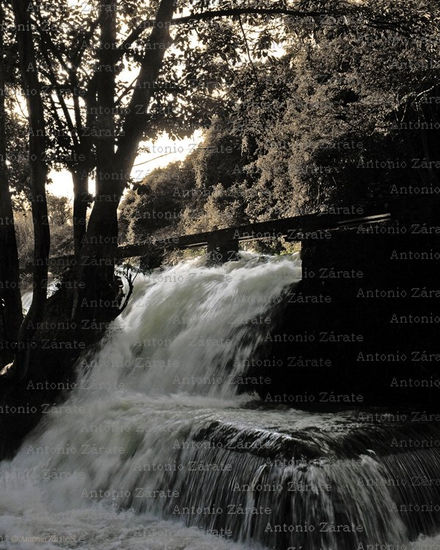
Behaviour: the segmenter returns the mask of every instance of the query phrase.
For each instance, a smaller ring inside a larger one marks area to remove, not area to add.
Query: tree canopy
[[[284,28],[277,34],[278,56],[266,50],[251,49],[252,62],[240,64],[236,69],[227,93],[229,101],[217,111],[199,151],[184,163],[192,165],[193,176],[191,201],[182,205],[181,225],[172,224],[173,231],[187,232],[308,213],[332,211],[355,204],[365,208],[384,209],[416,199],[405,194],[412,185],[420,189],[438,182],[436,159],[439,124],[439,8],[432,2],[370,1],[351,5],[344,16],[332,16],[345,5],[339,2],[302,2],[297,7],[312,11],[327,10],[323,15],[301,19],[288,19]],[[153,174],[135,192],[142,194],[143,186],[148,187],[151,201],[156,189],[154,182],[165,179],[163,169],[159,175]],[[140,206],[139,213],[149,206],[146,201]],[[127,217],[126,202],[122,210]],[[265,39],[263,31],[257,40]]]

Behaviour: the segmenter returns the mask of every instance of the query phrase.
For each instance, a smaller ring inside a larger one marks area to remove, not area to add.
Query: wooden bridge
[[[356,216],[350,215],[336,216],[332,214],[318,215],[314,214],[261,222],[196,234],[187,235],[161,240],[156,240],[146,243],[123,246],[118,248],[118,258],[137,257],[148,256],[155,249],[161,251],[171,250],[175,249],[179,250],[206,246],[208,254],[214,262],[222,263],[236,258],[240,242],[279,238],[283,237],[287,242],[296,242],[305,240],[322,238],[323,233],[375,223],[384,223],[391,219],[391,213],[376,213],[363,216]]]
[[[207,253],[213,263],[223,263],[237,258],[239,243],[258,240],[284,238],[287,242],[297,242],[305,240],[325,238],[323,233],[348,229],[370,224],[379,224],[391,221],[391,213],[371,213],[360,216],[352,215],[318,214],[306,215],[267,221],[207,232],[173,237],[165,239],[155,239],[139,244],[121,246],[116,249],[115,254],[117,260],[132,257],[140,257],[146,259],[145,264],[152,268],[158,267],[165,252],[200,247],[207,247]],[[74,261],[74,256],[50,257],[51,265],[65,265]]]

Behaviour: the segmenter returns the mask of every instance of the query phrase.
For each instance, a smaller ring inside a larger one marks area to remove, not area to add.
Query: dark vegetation
[[[282,51],[275,57],[260,59],[236,68],[226,101],[217,111],[200,146],[183,161],[155,171],[141,182],[133,184],[121,203],[121,240],[130,242],[148,236],[157,231],[159,235],[194,232],[306,213],[342,211],[355,205],[365,209],[413,208],[415,202],[427,205],[438,199],[432,191],[438,184],[438,165],[436,158],[439,136],[439,55],[437,8],[431,3],[368,3],[372,9],[387,5],[389,21],[371,21],[362,16],[315,22],[291,22],[287,29]],[[423,20],[427,27],[418,27]]]

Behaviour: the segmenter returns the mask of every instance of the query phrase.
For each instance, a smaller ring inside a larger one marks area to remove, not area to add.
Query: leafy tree
[[[434,151],[438,148],[438,131],[425,129],[439,118],[438,82],[438,9],[412,1],[402,3],[370,1],[344,19],[321,17],[292,23],[283,38],[285,49],[281,56],[268,58],[257,57],[258,50],[251,51],[254,62],[238,67],[228,92],[228,109],[221,110],[208,131],[205,141],[192,159],[195,175],[193,200],[185,207],[182,232],[191,232],[256,220],[276,218],[337,208],[354,204],[380,208],[395,208],[401,200],[392,190],[402,187],[402,183],[424,185],[437,182]],[[426,168],[414,170],[409,159],[427,159]],[[432,33],[428,38],[422,31],[426,21]],[[307,3],[303,9],[320,9],[320,5]],[[336,11],[338,5],[333,3],[328,9]],[[226,153],[228,146],[232,146],[233,154]]]
[[[248,50],[248,39],[243,28],[258,25],[258,36],[253,39],[258,55],[262,55],[271,43],[269,30],[261,25],[262,21],[287,13],[300,17],[307,15],[288,8],[283,3],[271,2],[266,9],[240,2],[231,10],[228,2],[180,2],[171,7],[156,1],[148,4],[127,2],[114,5],[117,15],[106,61],[108,67],[112,67],[114,86],[114,102],[105,108],[114,120],[115,145],[129,141],[123,121],[145,119],[131,140],[152,139],[165,128],[173,137],[189,136],[197,127],[209,125],[212,114],[229,104],[227,90],[233,81],[236,70]],[[56,10],[46,3],[36,4],[33,19],[38,30],[41,74],[46,93],[47,115],[48,157],[55,166],[65,166],[71,171],[74,185],[74,233],[77,253],[85,233],[86,208],[89,203],[88,180],[97,168],[97,138],[104,113],[100,112],[103,107],[98,99],[98,84],[102,77],[96,69],[100,46],[98,29],[102,31],[106,8],[99,8],[99,2],[91,2],[87,12],[65,0],[57,4]],[[156,73],[151,81],[150,74],[134,74],[147,59],[152,63],[148,70]],[[160,35],[165,39],[156,52],[150,37]],[[280,34],[280,29],[272,28],[273,39]],[[159,7],[167,19],[162,22]],[[172,27],[172,41],[167,37]],[[160,62],[160,72],[153,65]],[[57,22],[61,18],[63,22],[61,29]],[[173,17],[184,12],[189,15]]]
[[[182,163],[178,162],[171,164],[164,168],[156,169],[141,182],[134,185],[132,189],[127,192],[121,205],[119,216],[119,221],[121,228],[121,239],[132,243],[146,241],[153,235],[158,237],[163,236],[167,233],[177,234],[185,205],[189,203],[195,180],[191,158]]]
[[[231,123],[226,114],[222,113],[214,118],[202,144],[193,154],[191,160],[194,171],[194,188],[190,202],[186,206],[182,220],[181,232],[185,233],[211,230],[240,224],[246,221],[244,201],[245,197],[243,183],[244,167],[248,160],[247,155],[242,153],[241,136],[231,131]]]
[[[244,223],[248,219],[245,215],[245,189],[242,185],[244,166],[248,160],[247,156],[242,154],[240,136],[233,134],[228,120],[221,116],[215,117],[202,142],[182,163],[173,163],[164,168],[156,169],[141,182],[133,185],[131,190],[126,193],[121,204],[119,222],[121,227],[121,238],[131,242],[141,242],[147,240],[154,234],[155,237],[192,233]]]
[[[409,159],[434,159],[438,143],[438,131],[428,130],[438,118],[438,79],[439,9],[431,2],[394,2],[373,1],[364,3],[358,12],[349,14],[345,19],[320,18],[300,26],[293,22],[291,32],[295,39],[280,62],[280,69],[284,63],[285,79],[281,73],[280,83],[284,82],[289,93],[277,95],[276,86],[266,86],[268,101],[262,104],[255,93],[242,113],[243,125],[247,127],[245,139],[256,144],[256,158],[248,167],[258,182],[249,191],[249,214],[260,219],[310,212],[356,203],[385,207],[395,204],[397,197],[389,191],[403,184],[420,185],[437,181],[436,169],[430,168],[413,170]]]

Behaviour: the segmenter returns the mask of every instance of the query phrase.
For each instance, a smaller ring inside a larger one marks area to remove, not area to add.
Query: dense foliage
[[[439,61],[440,57],[439,9],[431,2],[372,1],[364,3],[363,9],[341,18],[323,17],[292,23],[279,40],[278,55],[260,56],[256,47],[250,54],[253,61],[237,68],[228,91],[228,101],[219,107],[200,148],[182,163],[155,172],[128,192],[121,209],[123,219],[132,219],[129,231],[122,234],[123,241],[142,237],[156,228],[143,220],[162,207],[164,214],[156,229],[184,233],[311,212],[342,211],[355,205],[370,209],[400,208],[419,199],[429,186],[438,184],[436,155],[440,125]],[[320,9],[318,3],[302,3],[306,9]],[[329,10],[336,10],[339,3],[325,3]]]

